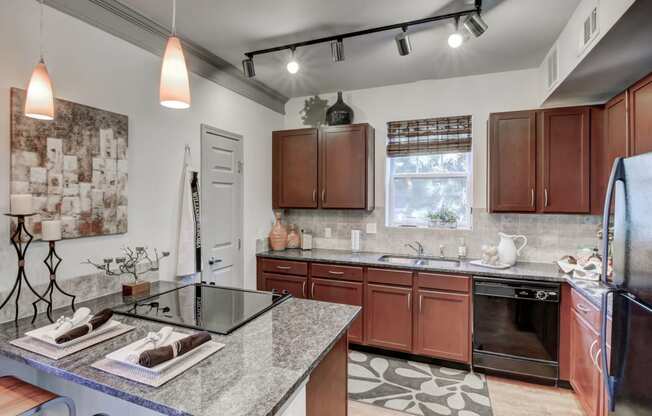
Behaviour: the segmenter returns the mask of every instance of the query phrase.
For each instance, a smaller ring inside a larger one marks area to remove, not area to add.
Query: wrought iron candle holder
[[[44,301],[48,306],[46,310],[46,314],[50,322],[53,322],[51,314],[51,302],[46,299],[38,293],[32,286],[27,278],[25,271],[25,255],[30,244],[33,239],[33,235],[29,233],[25,225],[25,218],[33,215],[24,215],[4,214],[10,217],[16,218],[17,222],[16,230],[11,237],[11,242],[17,252],[18,260],[18,268],[16,280],[9,294],[0,305],[1,310],[16,291],[15,302],[15,317],[14,321],[17,325],[19,314],[19,302],[21,291],[23,281],[37,298],[37,301]],[[33,305],[35,318],[38,312],[35,302]]]
[[[64,295],[71,298],[71,307],[74,312],[75,310],[75,300],[76,296],[65,291],[61,288],[56,280],[56,272],[63,259],[55,252],[55,241],[48,241],[49,247],[49,251],[48,255],[43,261],[49,272],[49,284],[42,297],[33,302],[33,305],[36,310],[36,304],[46,297],[50,299],[47,307],[49,315],[52,315],[53,304],[53,300],[52,300],[54,289],[56,289]],[[32,321],[33,324],[36,317],[35,315]]]

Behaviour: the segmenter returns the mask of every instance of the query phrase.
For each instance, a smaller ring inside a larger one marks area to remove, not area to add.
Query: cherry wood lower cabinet
[[[437,291],[431,290],[417,289],[417,307],[415,325],[415,335],[414,354],[424,355],[466,363],[470,362],[470,298],[468,294]]]
[[[347,382],[348,372],[348,347],[346,337],[343,336],[323,359],[311,374],[306,387],[306,416],[347,416],[348,412],[348,386]]]
[[[398,287],[374,284],[367,284],[364,315],[366,344],[373,346],[407,352],[412,352],[412,287]]]
[[[593,416],[598,415],[601,391],[602,387],[600,373],[594,361],[598,351],[599,335],[591,326],[576,310],[572,310],[571,317],[570,333],[571,337],[570,352],[571,357],[570,368],[570,382],[577,395],[577,397],[584,409],[587,416]]]
[[[310,295],[311,299],[329,302],[362,306],[363,302],[363,283],[359,282],[351,282],[328,279],[316,278],[312,278],[311,282]],[[359,344],[363,342],[363,314],[360,314],[348,331],[349,341]]]
[[[262,277],[265,291],[271,291],[275,290],[279,292],[286,290],[295,297],[300,298],[307,298],[307,278],[303,277],[277,274],[263,273]]]

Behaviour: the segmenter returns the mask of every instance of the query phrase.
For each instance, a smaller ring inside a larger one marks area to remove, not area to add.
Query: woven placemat
[[[133,330],[135,327],[121,323],[113,329],[98,335],[85,341],[72,345],[68,347],[60,348],[55,347],[37,339],[27,336],[10,341],[9,343],[15,346],[51,359],[57,360],[98,344],[105,341]]]
[[[223,348],[225,345],[212,341],[208,341],[195,349],[193,352],[187,353],[186,358],[182,358],[178,362],[161,373],[157,373],[144,369],[142,369],[105,358],[98,361],[92,364],[93,367],[112,374],[140,383],[154,387],[159,387]]]

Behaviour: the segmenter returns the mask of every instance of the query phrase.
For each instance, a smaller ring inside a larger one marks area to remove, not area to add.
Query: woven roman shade
[[[471,115],[463,116],[434,118],[388,122],[387,156],[392,157],[430,154],[470,152],[472,145],[472,132]]]

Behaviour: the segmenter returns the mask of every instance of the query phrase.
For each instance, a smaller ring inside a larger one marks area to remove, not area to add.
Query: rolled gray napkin
[[[169,345],[153,349],[147,350],[141,353],[139,359],[139,365],[150,368],[184,354],[194,349],[211,340],[211,337],[209,333],[204,331],[186,337]]]
[[[101,326],[110,320],[113,314],[113,311],[109,309],[104,309],[98,313],[93,316],[88,323],[74,328],[61,335],[55,339],[55,343],[60,344],[65,343],[85,335]]]

